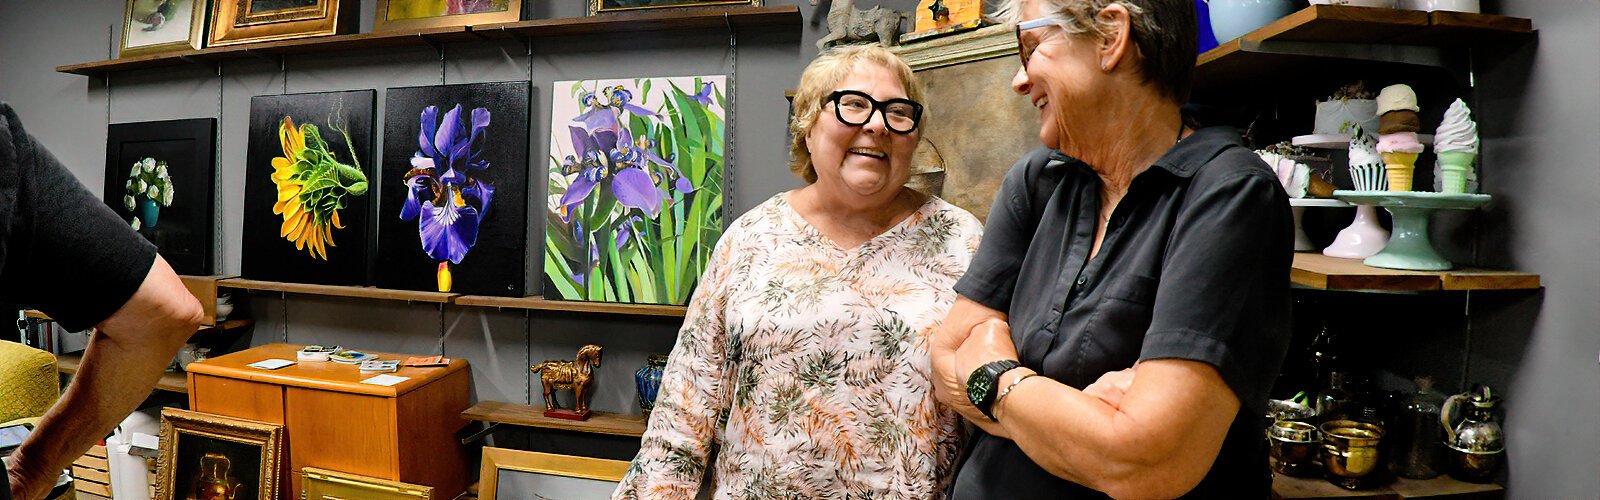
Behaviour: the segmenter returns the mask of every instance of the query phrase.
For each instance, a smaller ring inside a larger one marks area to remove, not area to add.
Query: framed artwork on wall
[[[513,22],[521,20],[522,0],[377,0],[377,11],[374,23],[374,31],[380,31]]]
[[[384,163],[379,175],[378,244],[375,285],[385,288],[519,297],[525,295],[528,216],[528,163],[530,84],[525,81],[397,88],[387,90],[384,126]]]
[[[626,473],[630,462],[487,447],[483,447],[479,484],[479,500],[515,500],[544,498],[578,500],[608,500]]]
[[[548,156],[545,248],[543,252],[545,297],[553,299],[681,305],[687,302],[723,230],[726,116],[724,101],[727,76],[708,76],[566,81],[554,84],[550,147]]]
[[[207,12],[205,0],[127,0],[122,29],[122,38],[118,57],[127,57],[175,51],[200,49],[205,41],[204,30]]]
[[[661,9],[708,7],[757,7],[761,6],[761,0],[587,0],[589,15],[593,15],[641,11]]]
[[[359,23],[358,0],[213,0],[212,25],[207,46],[216,46],[293,39],[356,32]]]
[[[283,426],[279,425],[172,408],[162,410],[160,429],[156,489],[156,500],[182,500],[200,498],[223,498],[235,500],[275,500],[285,486],[282,472],[286,457],[283,444]]]
[[[155,246],[177,273],[185,275],[211,275],[214,270],[214,243],[216,234],[215,185],[216,119],[194,119],[114,124],[109,125],[103,197],[108,206]]]
[[[370,214],[375,197],[369,188],[375,169],[372,162],[372,138],[375,90],[260,96],[252,97],[246,162],[242,260],[242,275],[250,279],[333,285],[364,285],[368,283],[372,228]]]

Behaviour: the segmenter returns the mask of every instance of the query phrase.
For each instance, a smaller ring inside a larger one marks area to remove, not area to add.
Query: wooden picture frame
[[[489,447],[484,447],[479,482],[478,500],[497,500],[497,494],[503,493],[512,494],[499,480],[500,472],[505,471],[531,474],[541,479],[551,479],[562,483],[560,492],[544,491],[537,492],[546,496],[551,493],[562,495],[554,498],[588,498],[583,496],[573,497],[574,490],[566,487],[595,492],[604,491],[598,498],[609,498],[611,492],[623,478],[629,466],[629,462],[613,460],[553,454]],[[505,500],[518,500],[531,497],[530,492],[519,492]]]
[[[587,10],[589,16],[620,13],[632,13],[641,11],[665,9],[712,8],[761,7],[761,0],[611,0],[587,0]],[[672,3],[651,4],[659,1],[667,1]]]
[[[190,497],[196,487],[220,487],[231,491],[225,497],[237,500],[275,500],[284,486],[283,467],[286,457],[283,444],[284,430],[280,425],[171,408],[162,410],[160,431],[155,500],[178,500]]]
[[[159,0],[127,0],[123,19],[121,40],[117,57],[121,58],[178,51],[201,49],[206,40],[204,33],[208,13],[207,0],[173,0],[166,2]]]
[[[359,22],[358,8],[359,2],[355,0],[213,0],[211,29],[207,46],[219,46],[314,37],[355,32]]]
[[[505,2],[505,9],[501,11],[489,11],[474,13],[443,14],[424,17],[415,17],[391,19],[391,15],[398,11],[397,7],[402,3],[413,4],[425,2],[445,3],[444,0],[377,0],[376,15],[374,19],[374,32],[459,26],[467,26],[520,21],[523,8],[523,0],[500,0]]]

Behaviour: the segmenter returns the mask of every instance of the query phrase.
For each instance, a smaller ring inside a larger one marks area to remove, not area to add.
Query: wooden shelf
[[[623,436],[641,437],[646,429],[646,419],[641,416],[631,416],[595,411],[587,421],[575,421],[545,417],[541,407],[494,401],[483,401],[463,412],[462,418],[473,421],[588,433]]]
[[[1494,484],[1478,484],[1462,482],[1443,475],[1427,480],[1415,480],[1396,478],[1393,483],[1375,488],[1352,491],[1338,487],[1321,478],[1297,478],[1274,474],[1273,499],[1315,499],[1370,500],[1434,499],[1443,500],[1496,499],[1504,497],[1504,487]]]
[[[56,67],[57,72],[93,76],[116,72],[193,64],[211,65],[224,61],[257,58],[273,60],[285,55],[350,50],[426,46],[443,42],[463,41],[477,39],[464,27],[446,27],[415,30],[328,36],[260,43],[224,46],[82,63]]]
[[[196,333],[206,333],[239,329],[246,328],[253,325],[253,319],[243,318],[238,319],[226,320],[215,325],[200,325]],[[55,321],[51,317],[42,312],[37,310],[30,309],[23,312],[25,317],[50,321]]]
[[[236,278],[217,281],[220,288],[261,291],[271,291],[300,294],[407,301],[412,302],[449,303],[460,295],[452,293],[426,292],[375,288],[371,287],[339,286],[275,282]]]
[[[454,301],[455,305],[575,312],[616,314],[646,316],[672,317],[683,318],[686,313],[686,306],[617,303],[549,300],[539,296],[516,298],[510,297],[476,296],[459,296]]]
[[[186,372],[168,372],[163,374],[161,378],[156,385],[154,389],[179,393],[187,393],[188,389]],[[82,361],[82,353],[73,353],[57,356],[58,369],[61,373],[70,374],[76,374]]]
[[[195,64],[210,66],[224,61],[254,58],[273,60],[288,55],[402,47],[426,47],[445,42],[473,41],[488,38],[536,38],[601,33],[628,33],[758,26],[800,26],[802,17],[797,6],[719,9],[718,10],[674,11],[536,20],[467,27],[449,27],[329,36],[272,42],[225,46],[58,66],[57,72],[90,76],[98,76],[115,72]]]
[[[1321,290],[1376,291],[1449,291],[1538,289],[1541,285],[1540,276],[1536,274],[1508,271],[1499,271],[1468,268],[1437,272],[1404,271],[1370,267],[1362,264],[1359,260],[1335,258],[1316,253],[1295,253],[1291,281],[1294,285]]]
[[[1241,90],[1291,79],[1301,81],[1348,69],[1330,62],[1345,59],[1446,66],[1450,64],[1439,49],[1479,46],[1533,33],[1532,21],[1528,19],[1494,15],[1328,5],[1312,5],[1233,40],[1226,41],[1198,56],[1195,80],[1197,93],[1208,94],[1233,89]]]

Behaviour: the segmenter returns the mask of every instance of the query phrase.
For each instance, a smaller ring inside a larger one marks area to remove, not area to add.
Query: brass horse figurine
[[[593,368],[601,365],[601,347],[594,345],[586,345],[578,350],[575,360],[547,361],[531,367],[532,372],[539,373],[547,416],[558,409],[552,394],[558,389],[572,389],[575,394],[575,407],[571,412],[586,418],[590,413],[587,400],[591,393],[591,385],[593,381]]]

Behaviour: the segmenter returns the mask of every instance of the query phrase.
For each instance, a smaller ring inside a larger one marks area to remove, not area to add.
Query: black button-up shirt
[[[1007,314],[1022,365],[1079,390],[1108,372],[1129,368],[1142,359],[1187,359],[1212,364],[1242,403],[1215,464],[1189,498],[1267,498],[1271,482],[1262,420],[1269,391],[1284,357],[1289,337],[1289,271],[1292,264],[1293,227],[1287,196],[1276,178],[1231,128],[1212,126],[1186,137],[1135,179],[1109,219],[1100,251],[1090,259],[1100,208],[1101,179],[1087,164],[1046,149],[1033,151],[1008,172],[987,221],[983,241],[966,275],[954,287],[959,294]],[[979,432],[971,444],[953,485],[953,499],[1102,498],[1101,494],[1052,475],[1031,461],[1014,442]]]

